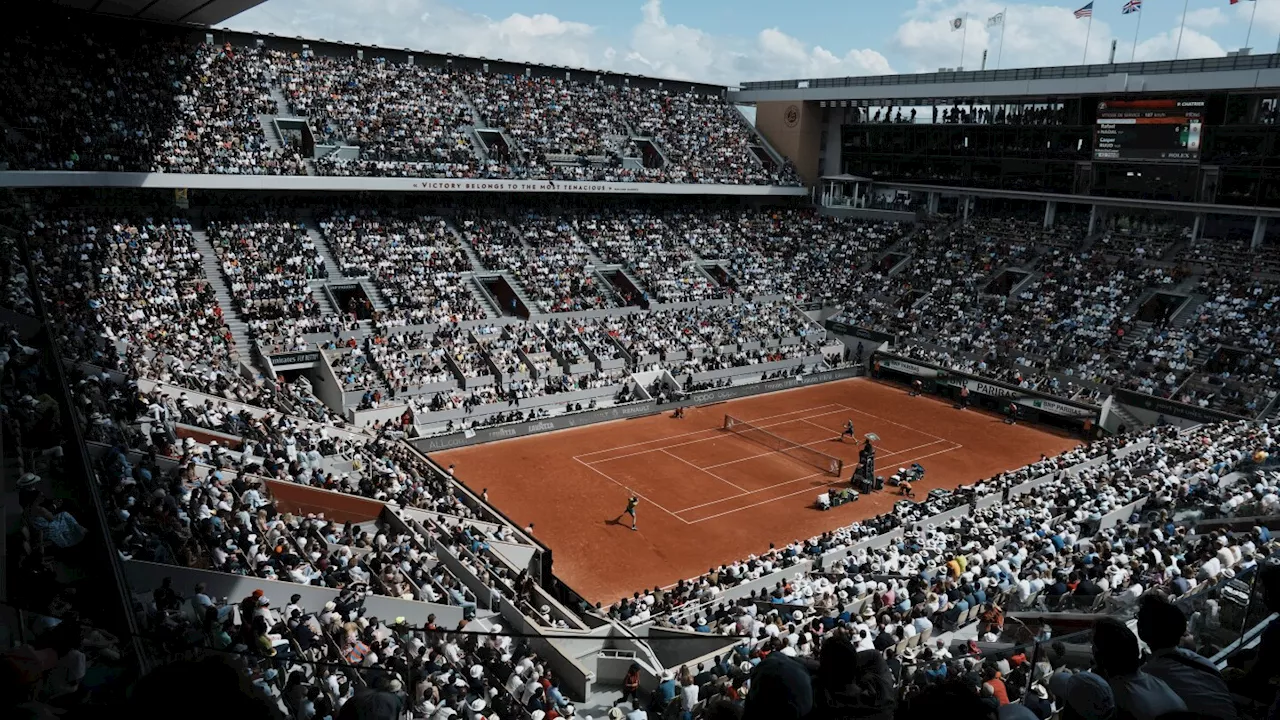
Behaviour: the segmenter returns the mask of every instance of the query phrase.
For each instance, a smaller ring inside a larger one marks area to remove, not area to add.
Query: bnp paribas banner
[[[922,378],[938,378],[942,375],[937,369],[895,358],[881,356],[877,361],[880,370],[889,370],[906,374]]]
[[[987,382],[971,377],[950,376],[939,381],[955,387],[967,387],[970,392],[998,399],[1010,400],[1018,404],[1044,412],[1065,417],[1085,418],[1099,416],[1100,409],[1051,399],[1010,386]]]

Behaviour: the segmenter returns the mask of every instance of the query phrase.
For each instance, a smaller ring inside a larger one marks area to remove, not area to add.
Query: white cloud
[[[1241,3],[1237,5],[1189,10],[1180,48],[1177,42],[1182,13],[1145,17],[1135,53],[1133,43],[1134,20],[1116,14],[1113,18],[1103,13],[1101,4],[1096,2],[1094,19],[1076,19],[1073,12],[1088,0],[1072,0],[1066,5],[1014,5],[988,0],[917,0],[890,41],[895,61],[907,72],[927,72],[959,65],[962,33],[950,31],[949,20],[968,13],[969,21],[964,64],[967,69],[979,69],[983,48],[989,49],[987,68],[1002,67],[1037,67],[1108,62],[1112,38],[1117,40],[1116,61],[1127,62],[1132,55],[1139,60],[1165,60],[1173,58],[1176,50],[1179,58],[1220,56],[1242,43],[1253,3]],[[1280,30],[1280,2],[1259,2],[1252,44],[1259,46],[1259,37],[1274,37]],[[1001,27],[986,28],[987,18],[1005,10],[1004,49],[1000,48]],[[1085,57],[1086,36],[1088,40],[1087,61]]]
[[[1215,40],[1188,26],[1182,33],[1181,42],[1179,46],[1179,28],[1175,26],[1168,31],[1140,40],[1133,55],[1137,61],[1158,60],[1166,60],[1174,57],[1176,51],[1179,58],[1223,57],[1227,52]],[[1126,55],[1122,60],[1129,60]]]
[[[941,67],[955,67],[960,64],[962,41],[964,45],[964,67],[968,70],[980,69],[983,49],[988,51],[987,68],[1042,66],[1078,64],[1084,59],[1087,38],[1089,62],[1105,62],[1108,54],[1110,29],[1106,21],[1094,17],[1091,31],[1088,19],[1075,19],[1072,8],[1046,5],[1018,5],[1006,8],[1005,4],[992,2],[939,2],[935,0],[920,0],[890,41],[907,60],[912,72],[931,72]],[[951,30],[950,20],[967,14],[969,26],[966,32]],[[1003,26],[987,27],[988,19],[1001,12],[1005,13]]]
[[[1230,22],[1227,11],[1220,7],[1194,9],[1186,13],[1186,25],[1193,28],[1206,29],[1222,26]]]
[[[852,49],[840,52],[805,43],[774,28],[762,29],[753,39],[729,36],[666,21],[660,0],[646,0],[638,8],[637,21],[626,36],[608,37],[599,28],[548,14],[515,14],[497,20],[436,0],[272,0],[233,19],[228,25],[235,29],[467,55],[510,60],[626,72],[670,78],[729,84],[759,79],[893,73],[888,59],[873,49]]]

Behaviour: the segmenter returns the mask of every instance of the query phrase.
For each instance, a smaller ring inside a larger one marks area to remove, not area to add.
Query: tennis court
[[[610,602],[641,588],[667,585],[744,556],[818,534],[889,510],[898,497],[883,491],[826,512],[814,509],[814,498],[829,487],[847,487],[866,433],[876,434],[878,475],[918,462],[926,468],[926,478],[915,486],[918,496],[935,487],[954,488],[1074,446],[1076,441],[1024,425],[1008,426],[995,416],[958,410],[931,397],[910,397],[899,388],[862,378],[785,391],[687,410],[684,420],[664,415],[614,422],[433,454],[439,463],[456,465],[456,476],[474,490],[488,489],[491,502],[519,524],[535,523],[534,534],[554,551],[556,574],[589,599]],[[630,495],[639,496],[638,531],[631,532],[629,518],[618,519]],[[859,440],[839,439],[847,420],[854,422]],[[844,462],[840,477],[832,474],[832,461]],[[736,420],[733,429],[725,429],[726,414]]]

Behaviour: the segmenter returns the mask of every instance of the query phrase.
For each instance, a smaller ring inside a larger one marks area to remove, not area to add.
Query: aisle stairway
[[[250,350],[252,346],[247,325],[239,316],[229,286],[223,273],[215,251],[205,231],[193,229],[192,234],[195,241],[195,246],[200,253],[205,277],[213,287],[217,301],[223,312],[223,318],[235,341],[235,346],[232,351],[233,359],[252,357]]]
[[[277,151],[284,148],[274,123],[275,116],[261,114],[257,116],[268,146],[273,150]]]

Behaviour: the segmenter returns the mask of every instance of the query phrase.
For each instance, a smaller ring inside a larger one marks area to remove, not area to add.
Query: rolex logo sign
[[[799,110],[797,105],[790,105],[785,112],[784,118],[785,124],[789,127],[794,127],[798,124],[799,116]]]

